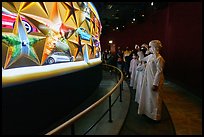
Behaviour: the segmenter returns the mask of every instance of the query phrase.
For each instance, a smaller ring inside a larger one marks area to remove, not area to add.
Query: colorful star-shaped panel
[[[43,65],[47,63],[48,58],[56,52],[61,52],[66,54],[58,54],[60,55],[73,56],[88,63],[89,59],[95,58],[96,47],[93,41],[92,37],[97,37],[98,42],[100,42],[101,26],[99,17],[97,12],[94,6],[91,2],[2,2],[2,45],[4,49],[7,48],[6,53],[3,52],[2,57],[4,63],[2,67],[6,69],[10,68],[17,60],[20,60],[25,57],[33,62],[37,65]],[[79,31],[79,28],[84,31]],[[79,60],[74,59],[75,62]],[[40,52],[39,49],[43,49]],[[24,67],[27,64],[23,64]]]

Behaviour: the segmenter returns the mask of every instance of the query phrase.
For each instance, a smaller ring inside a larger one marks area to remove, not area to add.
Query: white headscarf
[[[146,48],[147,51],[148,49],[148,45],[144,43],[144,44],[141,45],[141,47]]]
[[[139,56],[139,60],[140,60],[145,57],[144,56],[144,55],[142,51],[138,51],[137,54]]]
[[[151,52],[155,53],[159,53],[159,51],[162,47],[162,45],[160,41],[158,40],[153,40],[149,42],[150,50]]]

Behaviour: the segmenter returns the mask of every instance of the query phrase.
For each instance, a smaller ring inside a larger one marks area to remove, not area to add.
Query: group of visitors
[[[162,88],[164,81],[164,77],[163,72],[165,61],[159,52],[162,47],[161,41],[157,40],[151,40],[149,44],[149,49],[146,50],[150,52],[150,54],[145,56],[144,52],[138,51],[138,53],[137,53],[139,57],[138,59],[139,63],[137,65],[135,75],[132,77],[133,81],[133,88],[136,92],[135,97],[135,101],[139,104],[138,109],[138,114],[144,114],[150,118],[156,121],[160,121],[161,120],[162,100]],[[142,46],[146,47],[146,44]]]
[[[145,115],[150,118],[156,121],[160,121],[161,119],[162,101],[162,86],[164,82],[164,77],[163,72],[165,61],[161,55],[160,54],[160,50],[162,47],[161,41],[157,40],[153,40],[149,42],[149,45],[145,44],[140,45],[135,45],[135,49],[131,52],[127,46],[126,49],[123,53],[120,48],[119,46],[115,54],[106,59],[106,63],[108,63],[112,65],[115,65],[123,71],[126,78],[130,78],[130,86],[135,92],[135,100],[138,104],[138,108],[137,113],[140,115],[144,114]]]

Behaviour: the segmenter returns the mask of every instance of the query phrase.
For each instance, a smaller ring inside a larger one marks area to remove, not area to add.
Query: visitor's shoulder
[[[157,60],[161,60],[161,61],[165,62],[164,58],[159,54],[159,57],[158,55]]]

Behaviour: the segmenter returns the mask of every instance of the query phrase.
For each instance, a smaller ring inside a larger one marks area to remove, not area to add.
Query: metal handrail
[[[86,135],[93,127],[97,125],[100,120],[108,113],[109,109],[107,109],[103,115],[90,127],[89,128],[83,135]],[[118,99],[118,97],[121,95],[117,96],[113,103],[112,102],[111,107],[115,104]],[[110,120],[113,120],[109,118],[109,122],[113,122]]]
[[[105,101],[105,99],[112,95],[112,94],[120,85],[123,81],[124,75],[123,77],[123,72],[118,68],[114,66],[106,64],[103,64],[103,65],[111,67],[119,71],[121,75],[120,79],[116,85],[105,95],[97,101],[87,108],[75,116],[65,122],[59,126],[55,128],[44,135],[52,135],[56,134],[61,131],[65,128],[71,125],[76,121],[79,120],[79,119],[90,111],[92,110],[99,105],[104,101]]]

